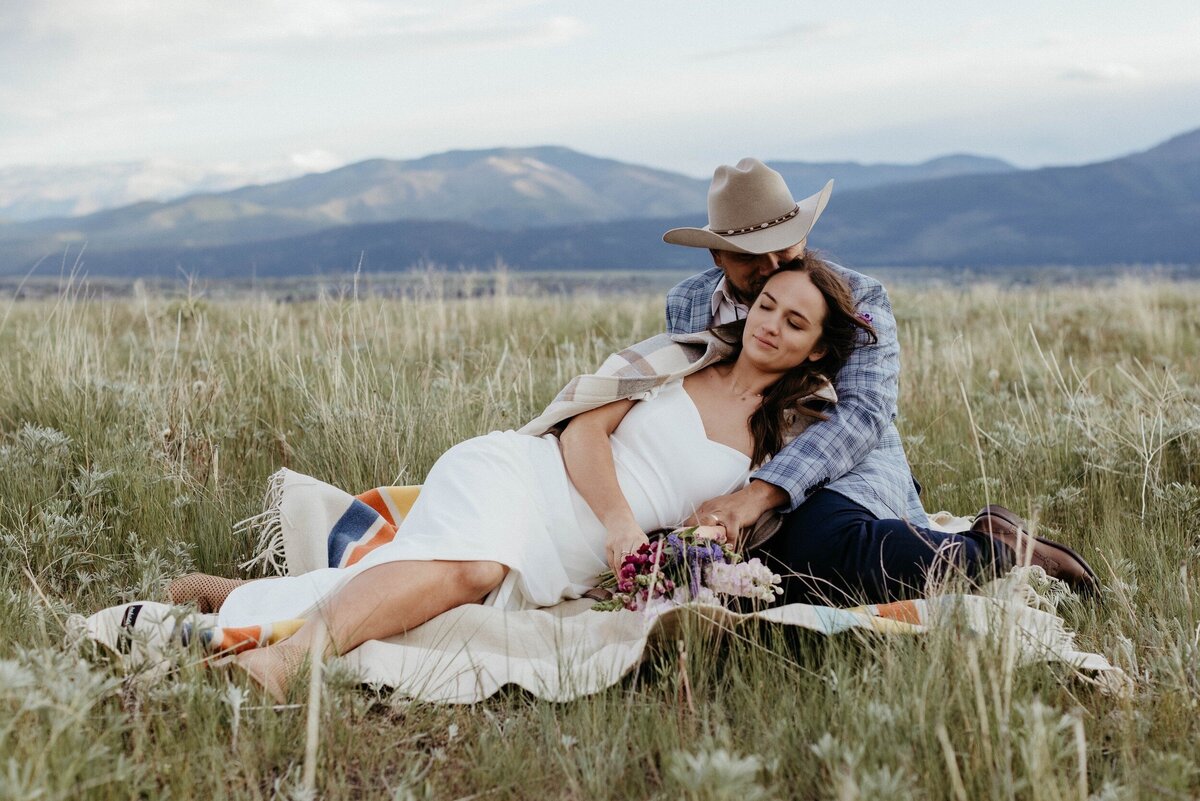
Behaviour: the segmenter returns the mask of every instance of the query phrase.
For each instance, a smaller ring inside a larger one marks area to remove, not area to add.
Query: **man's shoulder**
[[[826,259],[826,263],[837,273],[849,283],[852,290],[865,289],[882,289],[883,285],[878,278],[874,278],[856,270],[852,270],[848,267]]]
[[[669,290],[668,297],[687,297],[706,290],[710,297],[723,274],[719,267],[713,267],[705,271],[685,278]]]

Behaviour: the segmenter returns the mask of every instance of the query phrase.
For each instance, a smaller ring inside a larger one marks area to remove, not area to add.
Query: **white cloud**
[[[1128,64],[1120,63],[1105,63],[1081,65],[1069,68],[1060,73],[1060,78],[1072,81],[1104,83],[1140,79],[1143,72]]]
[[[568,16],[553,16],[545,19],[523,20],[508,20],[501,18],[479,21],[471,17],[450,16],[412,25],[402,32],[404,47],[417,50],[443,50],[528,47],[551,47],[565,45],[578,38],[586,31],[586,27],[579,19]]]
[[[542,4],[537,2],[490,2],[483,0],[425,5],[374,0],[214,0],[192,4],[164,3],[153,0],[42,0],[0,24],[0,40],[66,44],[70,41],[88,46],[120,50],[133,42],[158,44],[240,46],[250,43],[275,43],[295,41],[428,36],[431,40],[446,43],[455,34],[472,39],[488,38],[502,44],[506,34],[515,34],[513,44],[528,45],[530,31],[539,33],[538,39],[548,44],[562,44],[583,29],[577,18],[524,12]]]
[[[325,172],[339,167],[345,164],[345,160],[333,153],[320,149],[314,149],[308,151],[290,154],[289,162],[303,173],[318,172]]]
[[[0,73],[10,79],[0,83],[0,108],[4,108],[8,130],[0,137],[0,152],[18,162],[30,160],[35,152],[69,152],[72,158],[119,157],[135,139],[147,143],[174,130],[176,140],[198,140],[203,119],[211,119],[209,135],[223,136],[249,123],[261,129],[267,126],[265,116],[289,103],[286,116],[313,118],[319,105],[364,104],[381,86],[369,78],[396,75],[399,60],[421,52],[432,66],[438,53],[562,47],[584,35],[586,28],[578,18],[551,13],[544,3],[525,0],[410,3],[379,0],[206,0],[200,3],[165,3],[154,0],[41,0],[17,5],[16,13],[0,15]]]
[[[821,42],[834,41],[847,38],[854,34],[856,27],[843,21],[834,22],[825,21],[800,23],[788,26],[780,31],[762,33],[735,45],[700,52],[694,57],[698,60],[711,60],[742,56],[748,56],[783,51],[792,48],[799,50],[802,46]]]
[[[9,0],[0,18],[0,164],[130,160],[169,156],[188,162],[259,161],[298,169],[327,169],[347,160],[384,155],[413,157],[454,147],[559,143],[633,161],[651,158],[665,166],[730,161],[748,152],[791,157],[825,141],[829,157],[901,159],[896,131],[931,144],[920,156],[974,145],[959,138],[973,126],[1021,144],[997,152],[1013,158],[1052,129],[1083,125],[1068,111],[1119,94],[1125,104],[1138,97],[1192,97],[1200,82],[1200,62],[1195,58],[1200,16],[1184,9],[1124,10],[1118,0],[1069,0],[1051,5],[1024,0],[982,10],[951,0],[901,7],[861,0],[763,4],[751,13],[733,13],[727,4],[582,3],[563,0],[133,0]],[[1169,123],[1155,117],[1165,136],[1188,109],[1164,101],[1154,108],[1172,109]],[[958,118],[967,122],[949,138],[942,129]]]

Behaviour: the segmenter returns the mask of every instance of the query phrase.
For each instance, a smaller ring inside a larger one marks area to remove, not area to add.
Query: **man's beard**
[[[745,292],[732,282],[727,280],[727,286],[734,300],[741,305],[749,306],[753,304],[765,284],[765,280],[757,281],[752,284],[749,293]]]

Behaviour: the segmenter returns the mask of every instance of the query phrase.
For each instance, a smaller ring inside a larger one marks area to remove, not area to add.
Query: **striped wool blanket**
[[[611,687],[637,667],[647,650],[660,642],[673,643],[684,624],[731,632],[758,620],[834,636],[920,636],[951,627],[960,638],[1006,649],[1010,665],[1058,662],[1082,679],[1118,691],[1128,688],[1127,676],[1101,655],[1076,649],[1074,638],[1054,610],[1056,583],[1037,568],[1024,568],[992,583],[979,595],[941,594],[916,600],[848,609],[792,604],[742,615],[715,605],[690,604],[663,611],[595,611],[589,599],[567,601],[550,608],[514,611],[478,604],[458,607],[403,635],[366,643],[340,659],[367,683],[391,687],[418,700],[467,704],[485,699],[507,685],[516,685],[545,700],[564,701]],[[392,538],[419,493],[419,487],[382,487],[354,496],[305,475],[283,469],[271,477],[266,512],[241,524],[238,531],[258,533],[259,553],[246,566],[294,576],[317,568],[350,566]],[[203,653],[229,652],[269,644],[289,635],[304,621],[264,621],[262,625],[221,630],[216,617],[144,602],[115,607],[74,623],[76,631],[119,652],[130,667],[163,669],[179,658],[180,646],[199,643]],[[934,525],[945,530],[962,530],[970,520],[942,514],[934,517]]]
[[[745,322],[739,321],[712,329],[690,334],[660,334],[632,345],[609,356],[594,373],[576,376],[560,391],[541,414],[519,429],[519,433],[540,435],[552,430],[565,421],[579,414],[615,401],[640,397],[662,386],[729,358],[733,351],[732,342],[740,335]],[[797,401],[797,405],[809,406],[836,403],[837,394],[832,383],[827,381],[816,393]],[[796,411],[787,416],[783,440],[787,444],[814,420]]]

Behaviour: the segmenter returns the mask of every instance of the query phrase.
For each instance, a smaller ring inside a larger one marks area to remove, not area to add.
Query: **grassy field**
[[[1058,666],[1011,669],[993,644],[946,631],[922,638],[813,640],[764,629],[743,642],[686,634],[686,662],[672,648],[649,659],[635,677],[599,695],[556,706],[510,691],[474,707],[436,707],[362,689],[334,669],[322,705],[316,795],[323,798],[640,799],[646,798],[1083,799],[1190,798],[1200,794],[1200,337],[1200,285],[1128,280],[1105,286],[894,290],[904,358],[900,426],[928,508],[970,514],[986,502],[1003,502],[1083,552],[1099,569],[1105,586],[1099,602],[1064,601],[1059,610],[1085,650],[1101,651],[1133,677],[1132,692],[1107,695]],[[159,599],[168,580],[194,568],[232,576],[253,545],[230,535],[230,523],[258,510],[265,477],[282,464],[356,490],[382,484],[419,482],[441,450],[476,433],[517,426],[535,413],[571,375],[592,368],[612,349],[661,329],[661,295],[527,297],[510,292],[459,300],[451,282],[430,282],[421,298],[328,297],[288,305],[260,296],[215,300],[144,295],[90,302],[77,287],[50,298],[0,304],[0,799],[110,798],[303,798],[305,708],[271,709],[254,693],[191,665],[162,682],[133,681],[62,646],[65,617],[132,599]]]

